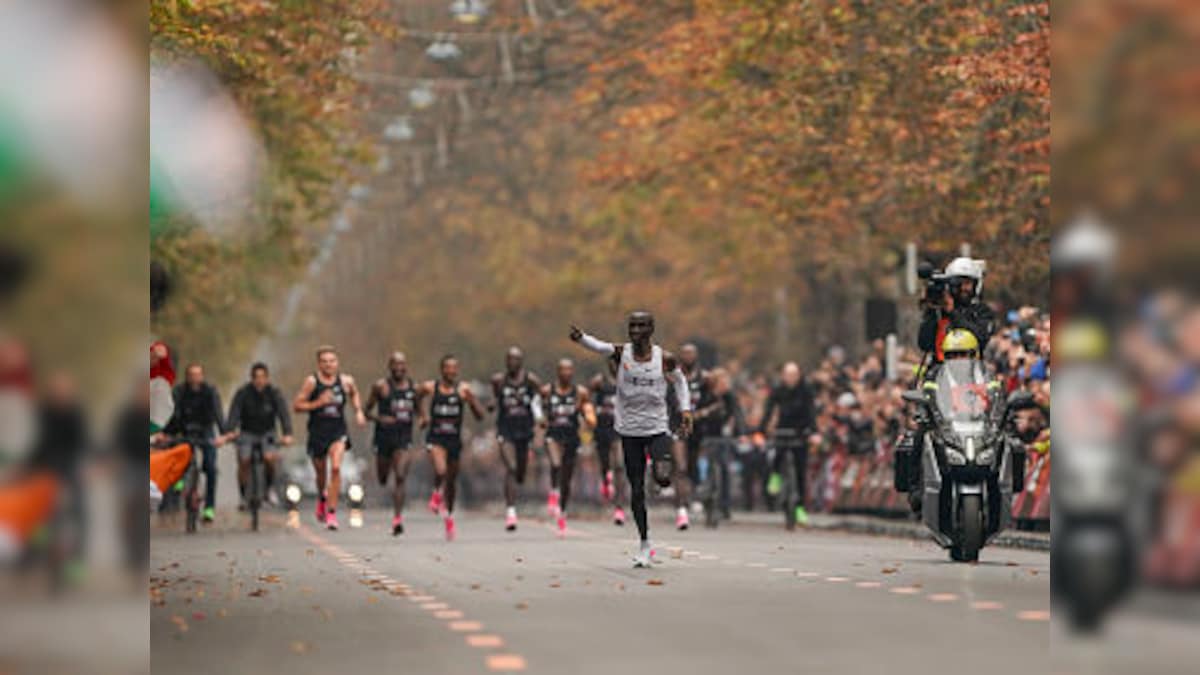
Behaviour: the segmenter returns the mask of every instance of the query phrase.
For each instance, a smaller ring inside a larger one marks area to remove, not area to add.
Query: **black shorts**
[[[569,430],[557,431],[550,429],[547,434],[547,439],[552,440],[559,444],[563,447],[565,453],[573,453],[577,451],[581,443],[578,432]]]
[[[382,456],[389,456],[398,450],[406,450],[412,447],[412,437],[411,428],[405,430],[391,431],[376,431],[373,442],[374,447],[377,453]]]
[[[594,441],[597,448],[607,449],[615,442],[619,440],[619,436],[613,427],[609,426],[597,426],[594,432]]]
[[[427,449],[431,449],[436,445],[446,449],[450,460],[458,460],[461,456],[463,445],[461,436],[447,436],[429,435],[426,440]]]
[[[533,439],[532,435],[520,434],[511,434],[501,431],[497,433],[497,441],[500,446],[506,443],[511,443],[517,451],[526,451]]]
[[[330,446],[340,441],[344,441],[346,450],[351,449],[351,441],[347,431],[344,427],[339,431],[335,429],[327,430],[310,430],[307,443],[307,452],[310,457],[317,458],[327,457]]]

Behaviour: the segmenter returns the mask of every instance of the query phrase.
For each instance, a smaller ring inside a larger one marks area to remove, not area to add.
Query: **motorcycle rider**
[[[967,257],[957,257],[947,265],[942,275],[934,280],[922,301],[924,311],[917,338],[919,349],[933,356],[933,364],[921,370],[921,379],[929,383],[936,375],[937,368],[946,357],[947,346],[953,346],[956,357],[980,352],[995,332],[996,318],[991,308],[982,301],[982,291],[985,262]],[[920,450],[923,444],[922,429],[907,430],[899,442],[899,448],[908,448],[909,503],[914,514],[920,514],[922,503],[921,494],[922,488]],[[948,339],[953,334],[957,334],[953,340]],[[969,342],[975,343],[967,350]]]

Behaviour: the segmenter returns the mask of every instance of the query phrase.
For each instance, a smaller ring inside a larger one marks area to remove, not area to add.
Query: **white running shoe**
[[[642,541],[640,545],[639,552],[633,557],[633,568],[649,568],[654,561],[654,556],[655,552],[651,544],[647,541]]]

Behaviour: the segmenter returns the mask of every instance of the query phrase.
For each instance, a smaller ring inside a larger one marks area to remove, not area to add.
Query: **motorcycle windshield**
[[[943,417],[954,433],[965,435],[975,435],[984,433],[986,419],[991,403],[987,386],[987,380],[982,363],[977,360],[947,360],[939,370],[937,377],[937,405]]]

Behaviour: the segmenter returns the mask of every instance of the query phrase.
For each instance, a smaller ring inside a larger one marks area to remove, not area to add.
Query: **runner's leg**
[[[546,441],[547,454],[550,465],[550,471],[551,489],[552,493],[561,492],[561,482],[562,462],[564,451],[562,444],[558,440],[551,438],[547,438]]]
[[[454,509],[457,487],[457,476],[459,472],[460,464],[460,459],[456,457],[452,459],[448,457],[446,463],[446,476],[444,486],[446,509],[447,513],[452,514]]]
[[[337,440],[329,446],[329,488],[327,496],[328,511],[335,512],[340,491],[341,479],[340,471],[343,457],[346,449],[346,444],[345,440]]]
[[[646,444],[648,439],[622,436],[621,440],[625,470],[630,487],[630,504],[640,537],[642,541],[648,540],[648,527],[645,500]]]
[[[690,496],[690,482],[687,477],[688,465],[688,451],[687,442],[682,440],[675,440],[670,447],[670,454],[673,461],[673,471],[668,475],[673,477],[675,490],[674,504],[677,509],[686,507]],[[656,480],[660,485],[665,486],[656,472]],[[655,470],[658,471],[657,461]],[[666,483],[670,484],[670,477]]]
[[[567,510],[567,505],[570,494],[572,479],[576,461],[578,445],[577,443],[569,443],[563,447],[563,453],[561,461],[560,480],[560,506],[561,512],[565,514]]]
[[[398,449],[394,452],[392,465],[395,476],[393,490],[393,499],[394,515],[398,516],[402,513],[406,496],[406,481],[408,471],[413,459],[411,449]]]
[[[504,486],[504,499],[507,507],[515,507],[517,495],[518,477],[517,457],[518,451],[514,443],[508,440],[502,440],[499,447],[499,454],[505,469]]]
[[[434,490],[444,490],[445,481],[447,470],[447,451],[443,446],[434,444],[430,446],[430,450],[429,454],[434,470]]]

